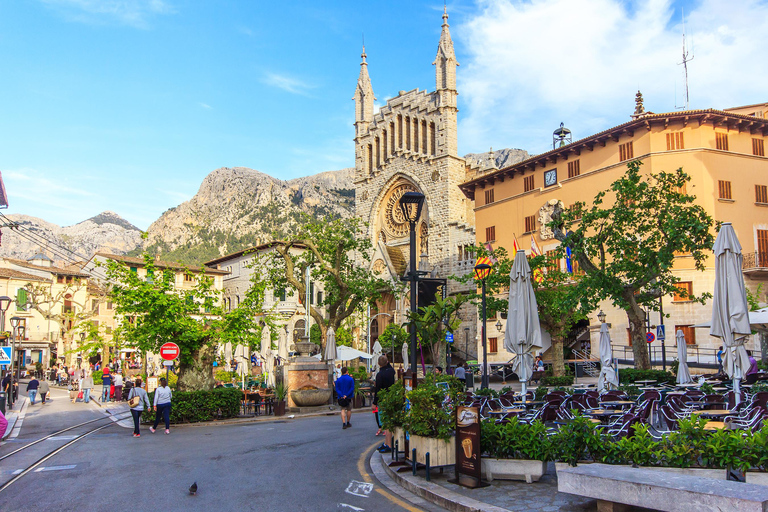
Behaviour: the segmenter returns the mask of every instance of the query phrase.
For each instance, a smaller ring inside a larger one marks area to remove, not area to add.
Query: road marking
[[[45,440],[49,441],[53,441],[70,440],[75,438],[79,436],[76,435],[66,435],[62,436],[56,436],[50,437]]]
[[[341,508],[346,507],[356,511],[364,511],[365,509],[358,507],[353,506],[345,503],[339,503],[339,508]]]
[[[14,439],[19,435],[22,424],[25,417],[26,412],[29,402],[28,398],[24,403],[20,411],[17,419],[16,424],[12,432],[8,437],[8,439]]]
[[[356,496],[368,498],[373,489],[373,483],[362,482],[354,480],[353,479],[345,490],[346,493]]]
[[[76,468],[76,465],[65,465],[63,466],[59,466],[41,467],[34,470],[34,472],[54,471],[67,470]]]
[[[393,503],[410,512],[422,512],[422,510],[399,498],[381,488],[376,488],[376,492],[380,494]],[[372,482],[372,477],[365,471],[365,460],[369,458],[371,451],[381,444],[378,441],[367,448],[361,455],[358,460],[357,465],[358,470],[362,478],[367,482]]]

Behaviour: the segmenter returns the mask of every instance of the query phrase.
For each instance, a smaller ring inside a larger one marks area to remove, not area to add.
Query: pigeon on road
[[[190,486],[189,491],[189,493],[192,495],[196,495],[196,494],[198,487],[197,483],[195,482]]]

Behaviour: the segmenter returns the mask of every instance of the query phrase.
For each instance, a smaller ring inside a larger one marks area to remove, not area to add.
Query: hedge
[[[541,380],[541,384],[545,386],[572,386],[575,378],[571,375],[559,376],[545,375]]]
[[[218,389],[184,392],[175,390],[172,395],[172,403],[170,421],[175,424],[184,423],[192,423],[237,417],[240,413],[240,404],[242,397],[242,392],[235,388],[216,388]],[[149,411],[145,410],[141,417],[144,423],[150,423],[154,421],[155,411]],[[154,390],[149,396],[149,401],[153,404],[154,396]]]

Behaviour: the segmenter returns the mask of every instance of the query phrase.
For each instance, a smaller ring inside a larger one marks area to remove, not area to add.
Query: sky
[[[325,2],[241,0],[0,0],[0,168],[11,206],[5,212],[35,216],[60,225],[71,225],[110,209],[144,230],[166,210],[194,196],[205,176],[219,167],[247,166],[284,180],[354,166],[354,92],[364,39],[377,108],[403,90],[435,88],[434,61],[441,28],[443,3],[411,0]],[[768,101],[765,49],[768,45],[768,1],[666,0],[460,0],[446,3],[458,62],[459,154],[512,147],[538,154],[551,148],[552,132],[563,122],[577,140],[629,120],[638,88],[644,94],[646,110],[669,113],[685,106],[682,52],[684,13],[689,75],[690,108],[724,108]]]

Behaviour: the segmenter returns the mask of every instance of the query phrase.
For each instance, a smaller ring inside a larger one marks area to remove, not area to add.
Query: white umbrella
[[[615,389],[619,387],[619,380],[613,365],[613,358],[611,342],[608,326],[606,323],[602,323],[600,331],[599,346],[599,350],[601,365],[601,370],[598,379],[598,390],[602,391],[603,389],[608,390],[612,387]]]
[[[288,349],[287,334],[284,329],[279,329],[278,352],[278,356],[284,361],[288,359],[289,354]]]
[[[260,353],[262,360],[266,361],[266,357],[271,351],[271,338],[269,328],[267,325],[263,325]]]
[[[733,388],[736,406],[741,402],[740,381],[751,364],[744,345],[745,339],[751,332],[745,286],[742,273],[742,257],[741,246],[730,223],[723,223],[713,248],[715,255],[715,280],[712,317],[710,335],[721,338],[724,346],[724,369],[733,382]]]
[[[403,371],[407,371],[409,367],[409,352],[408,341],[404,342],[402,347],[403,367]]]
[[[508,315],[504,346],[506,350],[515,354],[516,356],[512,363],[513,370],[518,376],[522,384],[522,392],[525,397],[527,383],[533,372],[533,358],[532,351],[534,347],[541,348],[542,344],[537,302],[531,281],[531,270],[523,250],[517,250],[510,274],[510,281]]]
[[[374,374],[378,372],[379,369],[378,364],[378,360],[382,353],[382,347],[378,340],[373,344],[373,350],[372,357]]]
[[[687,350],[686,341],[682,330],[678,329],[676,333],[676,339],[679,365],[678,368],[676,382],[678,384],[687,384],[693,382],[693,380],[690,374],[687,363]]]
[[[269,349],[266,359],[265,364],[265,368],[267,372],[267,378],[266,382],[268,387],[274,387],[276,383],[274,368],[275,368],[274,361],[274,356],[271,349]]]
[[[226,367],[230,367],[230,362],[232,359],[232,344],[229,342],[225,344],[224,349],[224,353],[225,363]]]
[[[337,359],[340,359],[337,355],[337,350],[335,333],[332,327],[328,327],[326,335],[325,360],[332,362]]]
[[[359,358],[370,360],[373,356],[363,351],[358,350],[351,347],[345,346],[337,346],[336,349],[337,355],[336,360],[345,361],[350,361]]]

